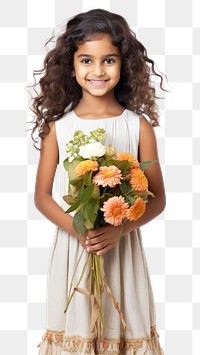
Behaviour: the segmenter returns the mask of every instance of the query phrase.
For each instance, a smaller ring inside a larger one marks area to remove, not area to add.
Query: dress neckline
[[[120,115],[116,116],[102,118],[92,119],[85,119],[81,118],[76,114],[74,110],[71,111],[76,119],[77,119],[81,121],[96,121],[105,120],[109,120],[118,119],[122,117],[127,113],[127,109],[124,109],[124,110]]]

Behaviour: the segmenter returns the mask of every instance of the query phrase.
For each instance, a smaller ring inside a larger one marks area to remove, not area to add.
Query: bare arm
[[[162,174],[159,162],[158,156],[156,139],[154,131],[152,127],[149,123],[145,118],[141,117],[140,120],[140,133],[139,156],[139,161],[157,160],[157,162],[145,169],[145,174],[148,180],[149,184],[149,190],[155,194],[155,198],[150,197],[146,206],[146,210],[144,214],[141,218],[136,221],[127,221],[123,228],[123,235],[147,223],[153,219],[157,216],[164,210],[165,206],[165,191],[164,187]],[[94,231],[88,231],[88,238],[87,244],[89,249],[87,250],[95,253],[104,254],[109,250],[113,248],[118,241],[119,234],[122,226],[114,227],[109,224]]]
[[[80,236],[74,229],[72,225],[73,219],[70,215],[65,213],[52,197],[52,191],[53,183],[58,162],[59,156],[57,141],[56,136],[55,123],[50,123],[50,131],[48,135],[42,140],[40,158],[37,173],[35,188],[35,204],[39,211],[53,223],[62,229],[74,236],[80,239]]]
[[[166,202],[165,191],[162,174],[161,170],[158,156],[156,139],[155,135],[154,130],[147,120],[141,116],[140,121],[140,134],[139,157],[139,161],[157,160],[157,162],[145,169],[145,174],[148,180],[149,184],[149,190],[155,194],[155,198],[150,197],[146,206],[146,210],[143,216],[135,222],[131,222],[127,221],[124,230],[124,234],[131,230],[139,227],[147,223],[156,217],[164,210]]]

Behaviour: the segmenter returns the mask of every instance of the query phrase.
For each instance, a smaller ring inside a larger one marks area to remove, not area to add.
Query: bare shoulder
[[[154,129],[150,123],[144,116],[140,116],[140,139],[144,139],[148,137],[149,139],[151,136],[152,140],[154,138],[156,140],[155,132]]]
[[[56,129],[55,122],[50,122],[49,125],[49,130],[48,134],[47,134],[43,137],[45,138],[41,140],[41,146],[42,150],[46,145],[48,145],[50,141],[55,143],[57,142],[56,133]]]
[[[155,132],[153,127],[152,126],[145,117],[141,116],[140,117],[140,126],[139,145],[139,157],[141,161],[148,160],[158,160],[157,143]]]
[[[47,154],[52,157],[52,159],[56,157],[57,155],[57,161],[58,159],[58,146],[56,132],[55,122],[50,122],[49,126],[50,130],[48,134],[44,136],[44,137],[41,141],[41,157]]]

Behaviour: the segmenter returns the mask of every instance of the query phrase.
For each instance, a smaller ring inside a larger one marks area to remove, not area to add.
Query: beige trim
[[[66,353],[79,354],[86,354],[90,355],[97,354],[110,354],[114,355],[121,354],[133,354],[137,355],[137,351],[144,346],[144,354],[140,350],[140,354],[163,355],[163,352],[160,346],[159,341],[159,336],[156,330],[156,326],[152,326],[151,330],[151,334],[152,335],[137,339],[134,338],[130,339],[121,338],[120,340],[114,339],[105,339],[101,341],[95,340],[96,339],[83,338],[79,336],[70,337],[66,337],[63,330],[59,332],[57,331],[47,330],[43,336],[41,343],[37,346],[41,349],[40,350],[39,354],[44,355],[51,355],[58,354],[57,350],[54,349],[60,345],[61,351],[66,351]],[[45,347],[45,353],[43,350]]]

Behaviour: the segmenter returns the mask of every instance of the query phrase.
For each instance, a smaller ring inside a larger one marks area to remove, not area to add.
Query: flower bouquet
[[[148,182],[143,170],[155,161],[148,161],[139,163],[137,159],[129,153],[123,152],[117,152],[114,147],[110,145],[106,146],[102,144],[105,138],[106,134],[104,129],[99,128],[86,135],[80,130],[75,132],[73,139],[67,143],[67,157],[64,161],[64,166],[68,173],[69,182],[68,195],[62,197],[69,206],[66,213],[75,212],[73,220],[73,226],[76,231],[83,235],[89,230],[98,228],[108,223],[114,226],[122,226],[119,237],[119,241],[123,231],[123,225],[127,220],[134,221],[140,218],[144,214],[149,195],[155,197],[148,189]],[[84,251],[84,249],[77,263],[71,283],[67,299],[66,312],[73,296],[76,291],[80,292],[90,297],[91,301],[91,333],[93,337],[103,338],[103,334],[104,320],[102,308],[102,295],[105,289],[118,312],[124,329],[127,328],[124,318],[117,301],[114,296],[106,281],[103,264],[103,257],[93,253],[89,253],[77,284],[73,286],[76,270]],[[88,269],[87,281],[85,290],[78,287],[86,271]]]

